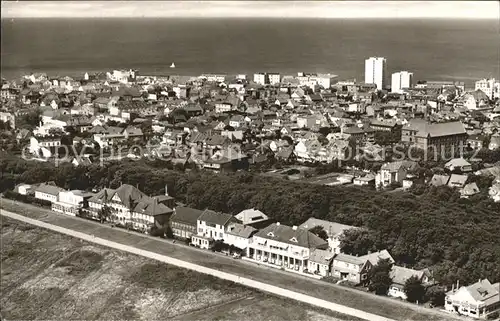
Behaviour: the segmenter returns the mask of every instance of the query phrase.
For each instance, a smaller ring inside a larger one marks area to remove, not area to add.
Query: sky
[[[63,18],[86,17],[146,17],[187,18],[250,17],[297,18],[419,18],[500,19],[500,3],[496,1],[351,1],[342,1],[1,1],[1,18],[45,18],[56,17]]]

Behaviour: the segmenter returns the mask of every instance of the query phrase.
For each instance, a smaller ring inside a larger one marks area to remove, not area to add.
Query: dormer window
[[[294,237],[293,237],[289,240],[292,242],[298,243],[296,242],[298,242],[296,238]]]
[[[269,232],[267,235],[267,236],[272,237],[274,237],[275,236],[273,232]]]

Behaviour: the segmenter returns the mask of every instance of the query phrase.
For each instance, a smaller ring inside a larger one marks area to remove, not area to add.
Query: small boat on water
[[[175,68],[175,63],[172,63],[170,66],[170,68]]]

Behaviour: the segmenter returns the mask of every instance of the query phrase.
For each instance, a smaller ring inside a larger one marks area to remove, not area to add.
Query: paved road
[[[260,266],[254,263],[241,260],[236,260],[222,255],[172,242],[99,224],[99,223],[55,213],[51,211],[25,204],[15,204],[9,200],[2,199],[2,207],[11,210],[26,217],[36,219],[38,223],[42,222],[49,223],[53,226],[70,229],[72,233],[83,233],[88,237],[93,234],[98,240],[110,241],[123,246],[130,246],[139,251],[143,251],[168,258],[182,264],[195,264],[197,272],[207,268],[217,270],[218,273],[228,274],[249,280],[244,282],[256,282],[293,292],[293,299],[303,294],[309,298],[305,302],[310,303],[317,299],[330,303],[335,307],[344,310],[339,312],[343,313],[350,308],[359,309],[388,318],[400,320],[449,320],[455,318],[451,315],[435,310],[425,309],[408,303],[374,295],[353,289],[335,285],[321,281],[271,268]],[[369,320],[379,320],[370,316]]]

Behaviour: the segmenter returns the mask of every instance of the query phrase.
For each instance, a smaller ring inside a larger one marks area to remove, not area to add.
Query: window
[[[219,237],[223,238],[221,237],[223,237],[223,233],[221,233],[223,232],[219,233]]]
[[[292,242],[298,243],[296,242],[298,242],[296,238],[294,237],[289,240]]]
[[[274,233],[273,232],[269,232],[267,235],[267,236],[274,237]]]

